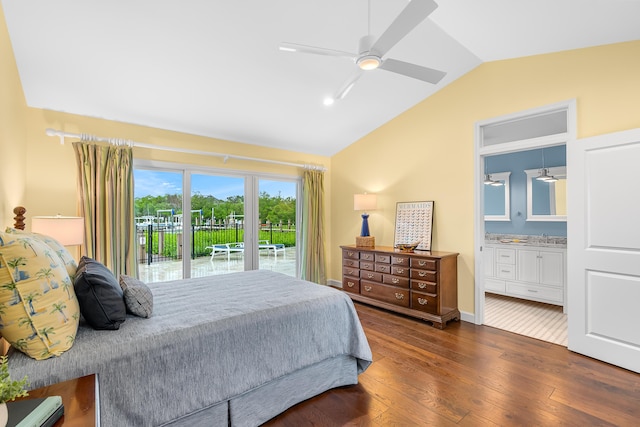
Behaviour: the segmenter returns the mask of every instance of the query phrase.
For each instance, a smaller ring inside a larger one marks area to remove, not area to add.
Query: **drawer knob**
[[[369,278],[373,278],[374,276],[374,274],[370,273],[368,273],[367,276]]]
[[[421,282],[419,282],[418,285],[419,288],[422,289],[426,288],[426,284]]]
[[[404,298],[404,294],[400,293],[395,293],[395,295],[396,299],[401,300]]]
[[[417,274],[421,277],[425,277],[427,273],[422,271]]]
[[[392,283],[396,284],[399,283],[399,279],[397,278],[392,278]]]
[[[352,275],[353,274],[353,270],[348,270],[348,274]]]
[[[538,290],[531,289],[527,289],[528,292],[534,293],[538,293]]]
[[[423,261],[421,259],[418,263],[419,266],[424,266],[426,265],[426,261]]]
[[[354,252],[348,252],[349,257],[350,256],[353,256],[354,254]]]
[[[398,268],[397,270],[398,274],[402,274],[404,273],[404,269],[402,268]]]
[[[364,286],[365,291],[370,292],[372,288],[371,286]]]
[[[428,304],[428,300],[427,299],[419,298],[418,299],[418,303],[421,305],[426,305]]]
[[[355,286],[355,283],[353,282],[347,282],[347,284],[350,288],[351,287]]]

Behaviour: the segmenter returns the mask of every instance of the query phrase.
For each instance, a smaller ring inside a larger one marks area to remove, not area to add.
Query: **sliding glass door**
[[[181,217],[183,209],[183,173],[178,171],[138,169],[134,169],[134,194],[135,216],[137,239],[137,253],[140,279],[146,282],[154,282],[179,279],[183,277],[183,270],[181,260],[183,252]]]
[[[245,178],[220,175],[191,173],[191,242],[192,246],[191,277],[198,277],[244,270],[245,200]]]
[[[185,277],[201,277],[254,269],[269,269],[293,276],[297,275],[297,209],[299,179],[292,177],[269,177],[237,172],[233,174],[183,167],[158,162],[138,161],[134,169],[136,221],[138,232],[138,254],[140,277],[142,281],[153,282],[178,279]]]
[[[259,216],[258,247],[259,251],[258,264],[260,269],[266,269],[281,272],[295,277],[297,269],[297,187],[296,181],[287,180],[259,179],[259,204],[258,208]]]

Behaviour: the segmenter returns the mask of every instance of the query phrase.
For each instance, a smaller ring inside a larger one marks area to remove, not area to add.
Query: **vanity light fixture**
[[[505,184],[501,181],[497,181],[492,179],[490,174],[487,173],[487,157],[484,158],[485,162],[485,168],[484,183],[485,185],[500,186],[504,185]]]
[[[549,169],[545,167],[544,152],[544,148],[542,148],[542,168],[539,173],[539,175],[535,178],[538,180],[545,182],[553,182],[557,181],[557,178],[549,174]]]

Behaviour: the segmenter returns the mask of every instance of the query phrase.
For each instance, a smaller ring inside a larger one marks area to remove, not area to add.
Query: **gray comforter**
[[[150,320],[129,316],[118,331],[96,331],[81,324],[74,347],[59,357],[37,362],[16,351],[10,353],[10,373],[16,379],[27,374],[33,388],[94,373],[99,374],[101,421],[103,426],[149,426],[158,425],[243,394],[290,373],[340,355],[350,355],[357,359],[358,373],[364,371],[372,360],[369,346],[350,298],[338,290],[267,271],[250,271],[226,275],[149,284],[154,296],[154,312]]]

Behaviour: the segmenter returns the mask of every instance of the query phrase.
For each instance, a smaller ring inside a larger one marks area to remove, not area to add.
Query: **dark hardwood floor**
[[[640,426],[640,375],[569,351],[564,347],[492,328],[465,322],[452,322],[445,330],[439,330],[426,323],[360,304],[355,304],[373,352],[374,363],[360,376],[358,385],[335,389],[299,404],[268,422],[265,426],[455,426]]]

